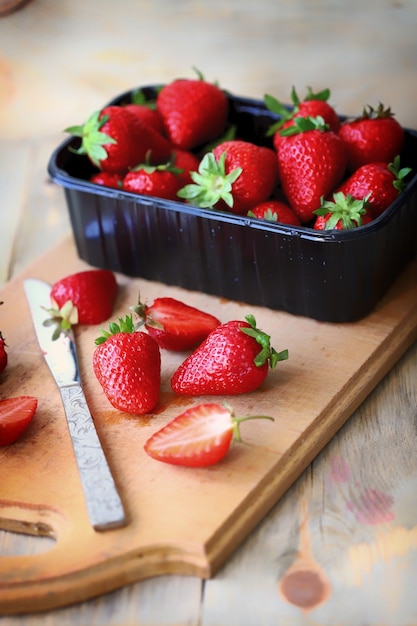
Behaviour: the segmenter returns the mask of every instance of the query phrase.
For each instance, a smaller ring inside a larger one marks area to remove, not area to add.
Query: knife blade
[[[51,285],[44,281],[31,278],[24,280],[23,286],[30,310],[34,329],[42,353],[59,390],[75,455],[90,521],[95,530],[103,530],[125,525],[126,519],[125,512],[93,421],[81,384],[74,332],[62,333],[57,340],[52,340],[52,330],[43,323],[47,317],[45,310],[51,307],[50,295]]]

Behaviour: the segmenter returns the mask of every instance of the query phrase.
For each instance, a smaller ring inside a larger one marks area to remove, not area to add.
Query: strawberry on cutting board
[[[365,107],[361,115],[353,119],[346,120],[341,126],[338,133],[346,145],[348,169],[352,172],[367,163],[378,162],[391,163],[396,156],[400,154],[405,140],[405,132],[391,110],[380,103],[376,109],[370,106]]]
[[[165,162],[169,159],[172,148],[168,140],[150,126],[141,121],[136,115],[122,106],[110,105],[99,111],[95,111],[83,125],[69,127],[65,131],[81,139],[81,146],[74,151],[78,154],[86,154],[94,165],[101,170],[119,174],[147,160],[154,164]]]
[[[7,365],[8,361],[8,357],[6,349],[6,344],[1,332],[0,333],[0,374],[4,371]]]
[[[250,142],[239,140],[230,140],[221,143],[210,152],[206,153],[200,163],[198,172],[191,172],[193,183],[182,188],[178,195],[190,203],[203,208],[213,208],[244,215],[256,205],[270,197],[278,180],[278,172],[275,152],[269,148],[256,145]]]
[[[177,79],[164,86],[157,95],[157,109],[162,117],[166,134],[174,147],[186,150],[190,150],[216,138],[225,130],[229,108],[227,96],[216,84],[206,82],[200,72],[197,79]]]
[[[198,405],[188,409],[151,436],[145,443],[144,448],[147,454],[157,460],[173,465],[189,467],[204,467],[216,464],[226,456],[233,440],[241,441],[239,427],[242,422],[252,419],[274,419],[268,416],[259,416],[235,417],[231,408],[217,403],[207,403]]]
[[[17,441],[26,430],[36,412],[38,405],[38,401],[36,397],[30,396],[17,396],[0,400],[0,446],[7,446],[12,444]]]
[[[222,322],[214,316],[197,308],[171,297],[161,297],[156,299],[149,306],[141,302],[131,308],[145,326],[148,332],[157,342],[161,348],[174,351],[183,351],[195,348]]]
[[[194,352],[177,368],[171,379],[171,387],[175,393],[194,396],[203,395],[232,395],[251,392],[258,388],[265,380],[270,369],[274,368],[278,361],[288,359],[288,350],[278,353],[270,344],[270,336],[257,328],[255,318],[251,315],[247,315],[245,321],[233,320],[222,324],[212,331]]]
[[[119,318],[118,323],[111,321],[108,331],[104,330],[96,340],[97,346],[93,355],[93,370],[109,402],[118,410],[137,415],[143,415],[153,410],[158,403],[161,378],[161,359],[159,345],[149,334],[136,330],[131,315],[124,318]]]
[[[87,270],[68,275],[56,281],[52,286],[50,295],[51,301],[51,307],[48,311],[50,318],[45,321],[45,325],[56,326],[54,337],[58,336],[62,330],[68,330],[72,325],[77,324],[96,325],[106,320],[111,316],[118,291],[117,281],[113,273],[109,270],[95,270]]]
[[[283,138],[279,146],[277,155],[279,176],[283,191],[289,203],[303,224],[307,223],[314,219],[314,211],[320,207],[322,197],[327,197],[341,181],[345,173],[347,160],[344,143],[338,135],[329,129],[322,118],[300,118],[294,118],[294,125],[281,131]]]

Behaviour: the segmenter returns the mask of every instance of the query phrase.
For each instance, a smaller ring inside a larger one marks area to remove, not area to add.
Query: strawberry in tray
[[[369,207],[368,196],[362,199],[356,199],[348,194],[346,195],[340,191],[333,194],[333,200],[324,200],[320,208],[313,212],[317,217],[314,223],[314,229],[319,230],[347,230],[361,226],[371,222],[373,218]]]
[[[136,115],[122,106],[110,105],[92,114],[84,125],[78,126],[70,126],[66,131],[81,139],[80,147],[72,150],[79,154],[86,154],[94,165],[101,170],[119,174],[143,162],[147,159],[154,164],[165,162],[170,158],[172,148],[170,143],[166,138],[144,122]]]
[[[139,324],[144,324],[147,331],[157,342],[161,348],[174,351],[183,351],[194,348],[202,342],[221,322],[215,316],[170,297],[156,298],[150,306],[141,302],[130,308],[139,318]]]
[[[296,226],[300,226],[301,224],[298,217],[291,207],[290,207],[285,203],[276,199],[272,199],[262,202],[255,206],[247,213],[248,217],[252,217],[278,223],[283,223]]]
[[[177,79],[164,86],[157,95],[157,109],[162,117],[166,134],[174,147],[186,150],[190,150],[215,139],[223,133],[226,127],[229,107],[227,96],[216,84],[206,82],[198,71],[198,79]]]
[[[315,94],[310,87],[304,100],[300,100],[294,87],[292,88],[291,96],[292,106],[288,107],[269,94],[265,95],[264,99],[266,107],[272,112],[279,116],[279,120],[272,124],[268,130],[267,135],[272,136],[275,149],[277,150],[282,139],[281,130],[294,125],[294,118],[299,117],[314,117],[321,116],[333,132],[338,132],[341,125],[341,121],[334,108],[329,102],[330,94],[330,89],[325,89]]]
[[[189,408],[152,435],[145,443],[144,448],[147,454],[154,459],[170,464],[187,467],[204,467],[213,465],[219,462],[227,455],[233,440],[240,442],[241,440],[239,427],[242,422],[254,419],[274,419],[268,416],[255,416],[235,417],[231,408],[215,403],[205,403]]]
[[[232,395],[251,392],[258,388],[265,380],[270,369],[274,368],[278,362],[288,358],[288,351],[277,352],[270,344],[270,336],[256,327],[256,321],[252,315],[247,315],[245,321],[233,320],[221,325],[214,329],[194,352],[177,368],[171,379],[171,387],[175,393],[194,396],[203,395]]]
[[[203,208],[213,208],[239,214],[244,215],[256,205],[270,197],[278,181],[278,173],[276,155],[272,149],[241,140],[229,140],[219,144],[212,151],[205,154],[200,163],[198,172],[191,172],[193,183],[182,188],[178,195],[190,203]]]
[[[158,165],[152,165],[147,163],[141,164],[131,169],[125,176],[123,180],[123,190],[140,194],[178,201],[178,192],[183,185],[183,180],[181,177],[183,170],[173,165],[170,160],[166,163]]]
[[[328,127],[322,118],[305,118],[299,117],[294,119],[294,125],[280,131],[283,136],[277,155],[279,176],[283,191],[289,203],[299,218],[302,224],[306,224],[314,219],[314,211],[320,207],[322,197],[328,197],[342,180],[346,170],[347,160],[345,146],[341,138]]]
[[[101,335],[96,340],[97,346],[93,355],[93,370],[109,402],[118,410],[132,414],[141,415],[148,413],[154,409],[158,402],[161,378],[161,358],[158,343],[148,334],[137,330],[130,315],[109,324],[109,331],[102,330]]]
[[[348,162],[347,163],[348,169],[352,172],[367,163],[378,162],[390,163],[400,154],[404,144],[405,136],[405,131],[396,119],[390,108],[385,108],[382,103],[375,109],[370,106],[365,107],[361,115],[353,119],[346,120],[341,126],[339,134],[346,146]]]

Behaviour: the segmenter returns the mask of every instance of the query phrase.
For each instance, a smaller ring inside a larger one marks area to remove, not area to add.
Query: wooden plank
[[[30,274],[50,281],[87,266],[76,257],[72,240],[66,240],[5,286],[0,297],[5,301],[2,325],[10,346],[10,363],[2,383],[2,394],[35,393],[41,402],[37,418],[20,442],[0,452],[1,465],[7,479],[0,484],[1,527],[54,534],[57,541],[53,549],[22,560],[6,556],[0,563],[0,608],[9,613],[25,607],[29,612],[54,607],[88,598],[146,577],[164,573],[190,574],[205,577],[212,576],[352,413],[415,338],[417,333],[416,263],[412,264],[377,308],[369,317],[355,324],[331,325],[251,306],[260,327],[270,332],[276,349],[290,348],[290,359],[272,372],[262,390],[246,396],[227,398],[239,415],[262,411],[275,417],[275,423],[248,423],[244,433],[245,445],[235,446],[224,462],[210,469],[193,471],[156,463],[143,453],[142,446],[147,437],[179,412],[197,400],[174,397],[168,379],[183,357],[164,352],[161,403],[154,415],[140,418],[120,414],[110,407],[92,373],[91,361],[97,329],[84,327],[77,332],[85,392],[128,511],[129,523],[125,528],[105,533],[94,533],[89,525],[57,390],[46,369],[33,334],[20,280]],[[149,300],[165,292],[219,315],[222,320],[241,318],[250,311],[244,305],[155,283],[118,276],[121,288],[114,317],[125,313],[137,297],[138,289]]]

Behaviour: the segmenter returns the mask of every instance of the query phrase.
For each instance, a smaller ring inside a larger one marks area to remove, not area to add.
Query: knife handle
[[[105,530],[109,528],[121,526],[126,523],[124,509],[102,447],[82,389],[78,383],[59,388],[65,412],[86,502],[88,513],[92,526],[97,530]]]

